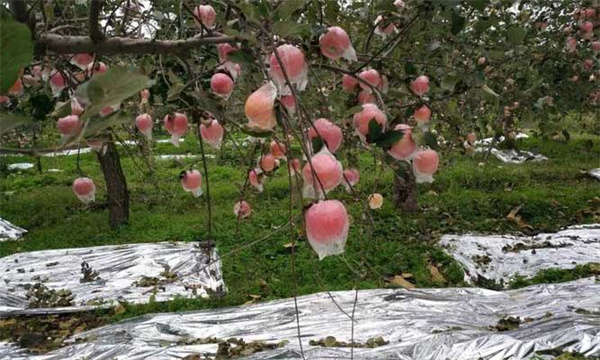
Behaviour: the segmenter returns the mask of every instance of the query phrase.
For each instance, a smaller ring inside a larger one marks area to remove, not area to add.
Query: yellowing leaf
[[[406,280],[401,276],[398,275],[391,278],[387,280],[392,284],[399,286],[400,286],[407,289],[411,289],[415,288],[415,285],[411,283]]]
[[[515,223],[519,228],[532,230],[534,228],[533,227],[526,223],[518,213],[522,207],[524,205],[519,205],[511,210],[507,217],[508,220]]]
[[[445,284],[446,280],[439,270],[435,265],[429,263],[428,267],[432,280],[436,283],[441,284]]]

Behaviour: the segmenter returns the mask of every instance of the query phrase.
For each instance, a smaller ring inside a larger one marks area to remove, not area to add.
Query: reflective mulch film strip
[[[600,308],[600,285],[591,278],[574,282],[551,285],[537,285],[517,290],[501,292],[475,288],[420,289],[408,290],[379,289],[359,291],[355,314],[353,359],[441,360],[507,360],[532,359],[540,351],[555,349],[591,356],[600,354],[600,318],[589,313]],[[85,332],[69,339],[70,345],[32,359],[197,359],[216,358],[225,359],[239,353],[243,359],[301,359],[293,298],[247,306],[192,312],[149,315]],[[355,296],[354,290],[331,293],[345,313],[336,307],[326,293],[298,297],[300,329],[305,359],[350,359],[352,323],[348,315],[352,313]],[[16,359],[27,356],[26,351],[4,343],[0,348],[0,357]]]
[[[215,248],[205,249],[199,248],[198,243],[186,242],[139,244],[39,251],[20,253],[0,258],[0,317],[19,314],[40,314],[61,313],[88,310],[95,307],[114,306],[117,301],[124,300],[133,303],[146,303],[151,300],[160,301],[173,300],[177,295],[185,298],[206,297],[212,294],[218,295],[224,293],[226,289],[222,276],[220,260]]]
[[[541,270],[552,268],[570,269],[578,265],[583,265],[589,263],[600,263],[600,224],[589,224],[570,227],[556,233],[541,234],[534,236],[476,235],[471,234],[463,235],[444,235],[439,244],[444,246],[449,254],[462,264],[465,270],[466,280],[473,282],[481,277],[487,280],[492,280],[505,285],[516,275],[531,277]]]
[[[19,240],[23,235],[28,231],[15,225],[1,218],[0,219],[0,242],[4,241]]]
[[[491,148],[491,154],[493,155],[501,161],[507,163],[520,164],[526,162],[536,162],[548,160],[548,158],[540,154],[535,154],[531,152],[527,151],[507,150],[503,150],[495,148]],[[478,152],[486,152],[489,150],[486,148],[479,147],[475,149]]]
[[[7,167],[7,169],[13,171],[24,170],[28,170],[33,168],[34,166],[34,164],[30,163],[12,163],[14,164],[9,164]]]
[[[475,143],[477,153],[478,152],[484,153],[489,152],[501,161],[507,163],[520,164],[526,162],[535,162],[548,160],[548,158],[540,154],[536,154],[528,151],[522,151],[506,149],[489,148],[493,141],[492,137],[479,140]],[[528,138],[529,136],[523,133],[517,133],[516,139]],[[502,136],[496,141],[500,143],[504,141],[504,137]]]

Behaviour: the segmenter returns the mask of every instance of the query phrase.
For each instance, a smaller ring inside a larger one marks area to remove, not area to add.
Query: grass
[[[577,223],[598,221],[590,201],[600,196],[599,183],[581,172],[600,166],[600,142],[598,137],[586,137],[565,143],[528,139],[521,142],[521,148],[538,150],[550,158],[548,162],[507,165],[490,158],[482,167],[483,156],[467,157],[455,151],[442,153],[442,165],[434,183],[419,186],[420,213],[402,214],[393,209],[391,173],[381,173],[371,157],[360,158],[361,181],[357,187],[360,197],[365,200],[378,183],[377,191],[385,197],[384,205],[379,211],[364,210],[363,203],[354,199],[341,188],[331,195],[346,202],[353,221],[345,255],[319,260],[303,237],[299,223],[255,245],[229,255],[234,250],[274,231],[288,221],[289,199],[288,181],[285,169],[281,168],[273,178],[268,179],[263,193],[248,189],[247,198],[254,210],[250,219],[241,222],[238,231],[232,209],[239,196],[247,167],[230,163],[235,153],[228,151],[208,161],[214,220],[213,237],[223,258],[223,272],[230,292],[222,299],[204,300],[177,299],[171,302],[142,305],[125,304],[125,310],[113,315],[107,320],[113,321],[150,312],[189,310],[243,304],[258,295],[261,301],[294,296],[294,277],[300,294],[357,288],[361,289],[391,286],[385,279],[408,272],[417,287],[463,286],[463,274],[459,265],[435,245],[441,234],[473,232],[500,233],[521,231],[505,217],[514,208],[522,205],[519,215],[537,231],[550,231]],[[123,165],[131,193],[131,216],[129,225],[115,231],[109,229],[107,212],[102,206],[85,207],[72,195],[70,187],[76,175],[76,157],[42,158],[44,169],[57,168],[65,171],[36,173],[35,169],[18,173],[2,172],[0,179],[0,210],[3,218],[29,230],[24,242],[0,242],[0,257],[24,251],[117,244],[168,241],[193,241],[206,238],[207,205],[205,196],[197,199],[181,190],[178,174],[192,163],[201,170],[198,160],[155,162],[155,174],[150,177],[142,159],[132,160],[121,147]],[[97,182],[99,203],[105,199],[103,180],[94,154],[82,154],[80,165],[84,172]],[[197,143],[190,134],[179,150],[168,144],[157,144],[152,153],[197,153]],[[293,238],[298,241],[296,248],[296,274],[291,273],[291,250],[285,246]],[[0,157],[3,163],[35,162],[27,157]],[[431,272],[432,264],[440,270],[442,279]],[[242,148],[246,155],[250,148]]]
[[[553,268],[541,270],[537,274],[530,278],[517,275],[510,281],[509,286],[512,289],[516,289],[532,285],[566,282],[588,277],[600,275],[600,264],[596,263],[589,263],[591,264],[578,265],[571,269],[565,269]]]

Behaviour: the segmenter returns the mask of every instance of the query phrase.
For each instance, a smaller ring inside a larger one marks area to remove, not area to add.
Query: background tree
[[[324,146],[332,147],[314,124],[317,118],[325,118],[342,130],[343,144],[336,156],[349,168],[358,166],[358,153],[371,153],[384,170],[395,172],[395,197],[398,207],[408,212],[417,210],[415,164],[412,158],[419,147],[437,149],[449,139],[456,146],[469,134],[504,136],[507,147],[514,147],[514,134],[521,127],[535,128],[542,134],[568,136],[568,129],[561,129],[559,119],[572,109],[597,110],[595,79],[599,60],[591,45],[597,37],[599,11],[593,2],[547,1],[486,1],[452,2],[428,0],[400,1],[287,1],[219,2],[210,7],[198,7],[192,2],[157,1],[150,4],[131,0],[78,2],[64,1],[51,2],[7,2],[14,21],[3,20],[3,53],[15,54],[2,68],[2,92],[8,92],[10,118],[14,127],[24,119],[62,119],[73,113],[73,98],[84,108],[74,134],[68,131],[57,144],[61,148],[96,142],[107,187],[111,226],[116,227],[128,220],[128,191],[114,143],[122,130],[132,131],[134,118],[144,110],[137,102],[139,91],[150,86],[154,120],[183,112],[194,126],[209,126],[216,119],[227,137],[241,131],[267,140],[257,148],[251,163],[260,173],[255,181],[271,172],[258,160],[272,153],[271,140],[291,150],[283,157],[290,164],[304,156],[307,160],[305,182],[311,182],[317,196],[324,191],[311,159]],[[275,127],[258,129],[241,121],[248,112],[243,106],[254,91],[272,80],[278,89],[273,100]],[[355,55],[333,61],[321,45],[321,39],[336,25],[349,35]],[[296,71],[276,49],[281,45],[300,50],[305,68]],[[379,122],[375,113],[362,113],[364,103],[373,103],[387,119]],[[204,161],[203,170],[207,201],[211,201],[208,169]],[[570,34],[578,44],[574,52],[568,46]],[[78,61],[78,55],[90,54],[83,67]],[[139,73],[121,69],[130,65],[138,67]],[[44,152],[34,144],[29,153]],[[403,149],[412,150],[405,156],[397,152]],[[305,71],[306,79],[292,73]],[[290,176],[290,192],[295,189]],[[297,211],[305,205],[298,201]],[[246,156],[237,157],[246,164]]]

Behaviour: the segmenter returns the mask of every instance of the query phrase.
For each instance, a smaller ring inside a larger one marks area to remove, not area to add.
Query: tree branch
[[[183,40],[161,40],[139,39],[120,37],[112,37],[98,43],[93,42],[88,36],[65,36],[54,34],[43,34],[36,40],[36,53],[42,55],[49,51],[58,54],[93,53],[100,55],[133,53],[138,54],[155,54],[184,53],[205,44],[232,43],[240,40],[234,36],[195,37]]]
[[[103,33],[98,20],[99,19],[103,3],[103,0],[91,0],[90,7],[89,21],[88,24],[90,37],[93,42],[96,43],[103,41],[104,37]]]

